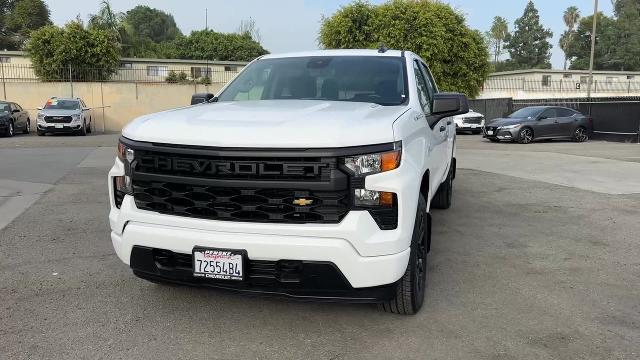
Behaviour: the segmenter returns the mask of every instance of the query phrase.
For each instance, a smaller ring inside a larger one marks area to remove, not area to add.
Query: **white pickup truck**
[[[439,92],[426,63],[409,51],[381,50],[330,50],[264,56],[252,62],[215,97],[206,103],[149,115],[134,120],[122,131],[116,161],[108,176],[111,210],[109,215],[112,242],[118,256],[137,276],[152,281],[224,288],[252,294],[259,293],[325,301],[377,302],[384,311],[412,315],[420,309],[424,299],[427,254],[431,243],[431,208],[448,208],[451,204],[455,173],[456,131],[452,116],[469,112],[465,95]]]

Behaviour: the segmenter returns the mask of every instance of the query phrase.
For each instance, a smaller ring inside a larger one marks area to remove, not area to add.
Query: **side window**
[[[18,104],[14,104],[16,108],[20,111],[23,111],[23,108]]]
[[[427,84],[429,88],[430,92],[431,100],[433,100],[433,95],[437,93],[438,92],[436,89],[435,82],[428,68],[424,63],[419,63],[420,67],[422,71],[423,75],[427,81]]]
[[[429,87],[426,80],[423,75],[418,62],[414,60],[414,72],[416,79],[416,83],[418,95],[418,99],[422,108],[424,113],[428,115],[431,113],[431,95],[429,92]]]
[[[10,106],[12,113],[13,111],[18,109],[16,104],[15,103],[11,103]]]
[[[549,118],[553,118],[557,117],[556,111],[557,110],[553,108],[545,110],[542,114],[541,117]]]
[[[558,115],[558,117],[570,117],[576,114],[576,112],[572,110],[563,108],[559,108],[561,109],[557,109]]]

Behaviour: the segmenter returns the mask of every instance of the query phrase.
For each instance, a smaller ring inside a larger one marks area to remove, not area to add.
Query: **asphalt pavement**
[[[428,286],[424,309],[415,316],[406,317],[378,312],[374,305],[310,303],[281,299],[255,298],[217,290],[157,285],[135,278],[114,253],[109,236],[106,174],[113,161],[117,135],[25,137],[0,138],[0,359],[640,359],[640,177],[636,177],[640,160],[640,145],[593,142],[582,144],[559,142],[524,145],[487,143],[477,136],[458,137],[459,170],[455,183],[453,207],[446,211],[434,211],[434,239],[428,261]]]

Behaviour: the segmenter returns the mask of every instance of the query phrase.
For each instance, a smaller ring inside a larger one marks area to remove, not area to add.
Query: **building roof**
[[[568,70],[546,69],[529,69],[527,70],[519,70],[498,72],[492,73],[488,75],[489,77],[510,75],[511,76],[515,75],[534,74],[555,74],[553,73],[562,74],[589,74],[589,70]],[[598,70],[594,70],[592,74],[608,74],[631,75],[640,75],[640,72],[636,71],[616,71]]]
[[[234,61],[227,61],[207,60],[205,59],[201,60],[179,59],[165,59],[143,58],[121,58],[120,61],[122,62],[141,63],[167,63],[176,64],[174,63],[183,64],[203,64],[207,63],[210,65],[236,65],[243,66],[249,63],[246,62]],[[11,51],[5,50],[0,52],[0,56],[28,57],[29,57],[27,53],[23,51]]]

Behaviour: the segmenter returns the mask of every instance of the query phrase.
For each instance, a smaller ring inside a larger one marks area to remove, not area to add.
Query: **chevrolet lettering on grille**
[[[188,173],[203,175],[273,175],[296,176],[315,176],[320,175],[322,168],[329,166],[324,163],[302,163],[298,162],[294,163],[249,161],[232,161],[201,159],[194,159],[170,157],[161,157],[150,155],[146,155],[139,158],[139,165],[145,168],[151,168],[161,171],[166,171]]]

